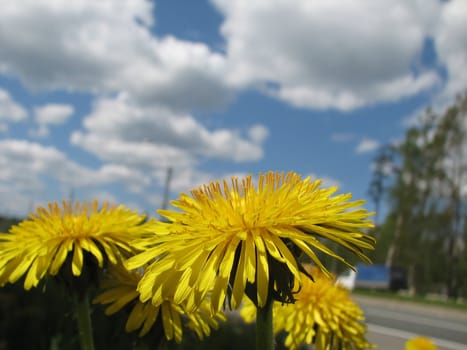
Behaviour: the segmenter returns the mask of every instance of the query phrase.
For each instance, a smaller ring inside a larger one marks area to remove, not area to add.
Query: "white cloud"
[[[380,144],[378,141],[371,139],[365,138],[360,141],[360,142],[356,148],[356,152],[360,154],[372,152],[379,148]]]
[[[97,190],[99,191],[93,191],[92,195],[93,196],[88,198],[90,198],[98,200],[100,204],[101,203],[108,202],[108,203],[116,205],[120,205],[121,203],[115,195],[114,193],[111,193],[107,191],[101,190]]]
[[[28,196],[7,184],[0,183],[0,197],[3,199],[0,202],[0,211],[2,216],[22,218],[26,216],[28,212],[32,210],[34,204],[30,196]]]
[[[406,128],[408,128],[416,126],[421,124],[425,119],[427,115],[426,112],[426,106],[422,106],[424,107],[418,108],[403,118],[402,122],[402,126]]]
[[[263,152],[261,143],[267,135],[265,127],[257,125],[253,127],[255,139],[242,138],[239,131],[224,129],[210,131],[194,119],[190,114],[173,111],[162,106],[151,106],[143,107],[135,103],[126,95],[122,94],[114,98],[104,98],[97,101],[92,112],[84,120],[85,131],[77,131],[72,134],[71,142],[98,156],[102,160],[148,168],[164,168],[176,166],[192,167],[201,159],[206,158],[222,159],[238,162],[255,161],[262,158]]]
[[[221,30],[227,41],[227,57],[230,70],[229,81],[237,86],[260,85],[264,91],[293,105],[308,108],[335,108],[346,110],[382,101],[394,101],[432,87],[439,81],[437,72],[419,66],[415,72],[412,66],[419,61],[425,38],[431,33],[440,5],[438,0],[424,1],[415,0],[411,1],[355,0],[342,2],[337,0],[319,1],[296,0],[284,1],[212,0],[225,17]]]
[[[181,166],[177,167],[172,167],[172,177],[170,183],[170,191],[176,192],[186,192],[203,184],[207,184],[211,181],[215,180],[214,175],[206,172],[201,171],[191,168]],[[154,177],[157,178],[159,183],[164,184],[166,180],[167,173],[167,169],[158,169],[153,172]],[[159,206],[162,203],[157,203]]]
[[[444,64],[449,76],[444,93],[450,96],[466,86],[466,56],[465,3],[458,0],[443,2],[436,0],[397,0],[390,2],[379,0],[320,1],[292,0],[212,0],[225,17],[221,30],[225,40],[225,52],[215,52],[205,44],[154,34],[154,2],[147,0],[79,0],[68,2],[52,0],[5,1],[0,12],[0,74],[19,79],[28,88],[38,91],[86,91],[94,98],[93,110],[83,120],[83,127],[71,134],[71,143],[86,150],[104,163],[96,170],[79,164],[57,149],[28,141],[0,140],[0,167],[0,179],[20,192],[40,193],[47,189],[43,176],[73,187],[88,187],[117,183],[133,194],[143,195],[150,202],[161,198],[146,191],[153,186],[162,188],[167,167],[174,167],[172,190],[184,191],[219,176],[202,170],[203,163],[208,161],[251,162],[261,160],[269,131],[264,125],[255,124],[240,130],[210,128],[194,117],[198,110],[225,107],[240,90],[253,88],[297,107],[350,109],[385,101],[395,101],[438,86],[440,78],[436,68],[422,66],[422,51],[425,40],[432,36],[440,63]],[[47,136],[50,126],[64,124],[75,112],[72,106],[51,104],[35,108],[36,128],[30,133],[39,137]],[[7,131],[8,123],[26,120],[28,112],[0,87],[0,131]],[[355,150],[359,153],[372,152],[380,143],[364,138]],[[334,134],[330,137],[336,142],[356,142],[358,135]],[[337,180],[329,179],[326,183],[335,184]]]
[[[28,134],[33,137],[40,138],[44,138],[48,136],[49,134],[49,128],[45,125],[39,125],[37,128],[33,128],[29,129]]]
[[[269,130],[263,125],[255,125],[250,128],[248,132],[250,139],[254,142],[258,144],[262,144],[267,138],[269,135]]]
[[[93,178],[92,171],[78,164],[67,159],[66,155],[53,147],[46,146],[24,140],[19,140],[10,139],[0,141],[0,162],[2,170],[2,180],[18,183],[18,181],[27,180],[32,185],[41,183],[40,178],[41,175],[47,175],[65,183],[80,185],[91,183]]]
[[[64,123],[73,115],[74,111],[73,106],[66,104],[61,104],[51,103],[45,105],[34,108],[35,118],[36,122],[41,125],[48,125],[52,124],[55,125],[59,125]]]
[[[244,131],[224,129],[210,130],[187,113],[176,111],[159,105],[143,106],[137,103],[128,94],[120,94],[115,97],[97,99],[90,114],[83,119],[83,129],[72,132],[71,143],[86,150],[105,162],[119,164],[125,168],[121,171],[113,170],[116,175],[123,177],[128,169],[133,169],[150,177],[141,186],[133,185],[128,189],[135,193],[141,193],[151,202],[151,196],[146,190],[150,185],[162,193],[166,178],[168,168],[172,168],[173,172],[170,187],[171,192],[185,191],[215,179],[217,175],[198,169],[202,161],[214,159],[237,162],[246,162],[257,161],[263,157],[263,143],[268,136],[269,131],[265,126],[257,124]],[[160,200],[160,196],[155,196],[156,200]]]
[[[178,40],[170,36],[158,38],[151,33],[153,2],[146,0],[84,0],[69,2],[45,0],[27,0],[3,3],[0,15],[2,26],[0,33],[0,73],[16,76],[29,87],[36,89],[63,89],[102,93],[128,91],[136,99],[145,104],[157,103],[178,109],[189,110],[193,108],[216,108],[224,105],[232,99],[232,91],[223,81],[225,62],[224,56],[213,52],[204,44]]]
[[[0,19],[3,29],[0,33],[0,73],[17,77],[29,87],[36,89],[69,89],[104,94],[126,91],[142,105],[162,105],[173,110],[188,112],[198,109],[220,108],[229,103],[240,88],[253,87],[297,107],[351,109],[380,102],[395,101],[439,86],[441,79],[436,68],[421,65],[423,45],[426,39],[432,37],[441,62],[446,65],[450,77],[445,92],[451,95],[466,87],[466,49],[461,43],[466,41],[464,26],[466,16],[465,1],[456,0],[445,3],[438,0],[351,0],[343,3],[339,0],[313,1],[302,0],[248,1],[211,0],[225,17],[221,30],[225,40],[225,53],[215,52],[203,43],[181,40],[169,35],[160,38],[152,33],[154,3],[147,0],[80,0],[72,3],[48,0],[26,0],[3,3]]]
[[[154,101],[158,104],[162,104],[173,109],[186,111],[194,109],[217,108],[224,106],[233,99],[234,90],[226,84],[224,79],[226,66],[225,59],[222,55],[212,52],[205,44],[178,40],[173,37],[169,36],[160,39],[152,38],[151,50],[157,55],[143,65],[139,64],[127,68],[127,72],[122,77],[121,85],[143,104],[150,104]],[[136,75],[139,79],[133,79]]]
[[[55,148],[24,140],[7,139],[0,141],[0,181],[20,193],[28,193],[34,198],[41,195],[47,188],[47,179],[56,181],[65,188],[98,187],[96,186],[116,183],[123,184],[129,191],[140,192],[151,183],[150,177],[142,172],[132,168],[127,168],[123,165],[111,164],[105,164],[98,169],[87,168],[67,158],[65,154]]]
[[[19,122],[25,120],[27,117],[27,112],[19,103],[15,102],[7,90],[0,88],[0,132],[4,132],[8,130],[8,122]]]
[[[29,134],[34,137],[45,137],[49,135],[49,125],[59,125],[63,124],[74,114],[74,109],[73,105],[63,104],[50,103],[45,105],[36,107],[34,109],[34,116],[37,128],[29,130]]]
[[[146,175],[142,172],[136,169],[132,168],[119,164],[112,164],[104,164],[97,172],[95,178],[96,183],[110,183],[114,182],[127,184],[129,191],[134,193],[139,194],[143,193],[144,189],[148,188],[151,183],[151,179],[150,176]]]
[[[466,27],[467,19],[467,3],[463,0],[446,1],[441,11],[441,17],[434,36],[435,47],[440,61],[445,65],[448,75],[448,81],[445,89],[443,98],[451,99],[456,94],[465,92],[467,88],[467,31]]]
[[[149,171],[122,163],[106,163],[96,170],[81,165],[67,158],[65,154],[55,148],[24,140],[0,140],[0,193],[5,200],[0,203],[0,212],[13,215],[25,215],[31,208],[31,204],[45,203],[51,200],[59,200],[69,197],[71,189],[80,199],[97,198],[119,204],[123,203],[142,212],[144,207],[150,215],[154,215],[154,210],[160,206],[162,201],[162,188],[165,181],[166,170],[156,164],[151,164],[155,167]],[[183,164],[175,164],[170,189],[172,193],[187,191],[202,184],[207,183],[221,177],[210,173],[197,170],[192,167]],[[121,184],[130,197],[126,197],[106,189],[106,185]],[[133,194],[137,201],[130,199]],[[126,202],[122,202],[123,197]]]

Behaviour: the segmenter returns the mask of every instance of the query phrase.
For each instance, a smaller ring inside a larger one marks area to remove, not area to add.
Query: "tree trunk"
[[[396,225],[393,239],[388,250],[388,251],[385,264],[386,267],[391,268],[394,264],[394,259],[396,255],[398,248],[399,243],[399,239],[401,235],[402,226],[403,222],[403,217],[402,213],[398,213],[398,215],[396,221]]]

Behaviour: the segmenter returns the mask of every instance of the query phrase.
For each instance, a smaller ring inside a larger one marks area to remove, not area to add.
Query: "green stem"
[[[256,350],[274,350],[274,344],[273,321],[273,302],[272,298],[267,298],[269,299],[264,307],[257,307],[256,328]]]
[[[81,350],[94,350],[94,342],[92,332],[92,327],[90,313],[90,309],[88,297],[87,293],[83,296],[75,296],[75,302],[76,314],[81,346]]]

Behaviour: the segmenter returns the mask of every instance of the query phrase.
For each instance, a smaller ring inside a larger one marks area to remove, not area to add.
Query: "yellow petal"
[[[91,253],[97,260],[98,262],[98,266],[102,268],[104,265],[104,261],[103,256],[101,251],[93,241],[89,239],[82,239],[80,243],[82,248],[87,251]]]
[[[81,273],[83,265],[83,252],[81,247],[79,243],[79,241],[76,241],[74,245],[74,249],[72,263],[72,272],[74,276],[79,276]]]
[[[258,306],[262,307],[266,304],[268,296],[269,282],[269,268],[267,260],[267,256],[262,238],[258,236],[255,236],[255,240],[257,259],[257,290]]]
[[[246,257],[245,258],[246,252],[246,242],[242,240],[241,244],[241,248],[239,261],[235,273],[235,277],[232,291],[231,306],[235,310],[240,304],[242,300],[244,294],[246,283],[245,263]]]
[[[174,336],[174,333],[172,315],[170,309],[170,305],[166,302],[165,302],[161,305],[162,313],[162,317],[164,332],[167,340],[172,340]]]
[[[252,238],[251,237],[249,238],[244,241],[246,245],[245,256],[245,272],[247,277],[247,281],[251,283],[254,283],[256,279],[256,254],[254,242]]]
[[[146,304],[145,305],[145,318],[143,326],[139,334],[140,338],[141,337],[148,333],[156,321],[158,316],[160,307],[154,307],[152,304],[148,303]]]
[[[144,310],[145,304],[141,303],[136,303],[131,312],[125,325],[125,330],[128,332],[134,331],[140,328],[144,321]]]
[[[24,289],[27,290],[31,289],[33,287],[37,286],[37,285],[39,281],[37,274],[38,262],[37,263],[38,258],[36,258],[32,263],[26,276],[24,283]]]
[[[177,288],[173,297],[173,299],[176,304],[180,304],[187,298],[190,293],[192,293],[192,288],[189,283],[191,278],[192,270],[191,268],[186,268],[183,272],[181,276],[178,280]]]
[[[66,258],[68,253],[71,249],[73,245],[73,241],[72,240],[68,240],[62,243],[57,250],[57,252],[54,257],[50,267],[50,274],[52,275],[56,275],[63,264]]]

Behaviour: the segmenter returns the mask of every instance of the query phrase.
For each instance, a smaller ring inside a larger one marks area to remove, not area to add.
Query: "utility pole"
[[[161,207],[161,209],[166,210],[168,207],[169,202],[170,184],[173,172],[173,171],[172,167],[168,167],[167,170],[165,183],[163,199]]]

